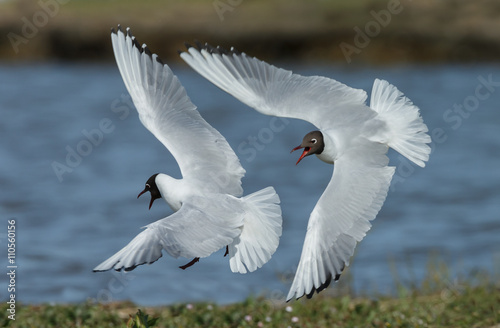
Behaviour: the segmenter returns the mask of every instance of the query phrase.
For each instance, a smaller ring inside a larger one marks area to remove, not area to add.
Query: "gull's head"
[[[149,205],[149,209],[150,209],[154,201],[155,200],[162,197],[160,192],[155,181],[158,174],[159,173],[152,175],[147,181],[145,185],[145,189],[139,193],[140,194],[136,197],[138,198],[143,194],[149,191],[151,195],[151,200]]]
[[[296,164],[297,164],[305,157],[314,154],[321,154],[324,148],[324,142],[322,133],[319,131],[312,131],[305,135],[301,144],[290,151],[292,152],[299,149],[305,148],[302,154],[299,158]]]

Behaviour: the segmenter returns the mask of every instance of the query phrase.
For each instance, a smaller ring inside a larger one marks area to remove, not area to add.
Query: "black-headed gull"
[[[93,271],[119,270],[131,270],[142,264],[156,262],[162,255],[162,249],[174,257],[195,258],[190,264],[226,246],[230,260],[230,267],[233,272],[244,273],[258,269],[269,260],[277,248],[282,230],[282,221],[278,195],[271,186],[239,199],[242,194],[241,179],[245,173],[236,155],[223,136],[203,119],[186,94],[185,90],[169,67],[161,62],[156,54],[152,54],[144,44],[142,48],[127,28],[126,34],[119,27],[117,32],[111,30],[112,44],[119,70],[139,114],[140,121],[173,155],[180,167],[183,179],[176,179],[160,172],[147,180],[144,192],[151,191],[151,204],[156,198],[163,198],[176,213],[150,224],[124,248],[96,267]]]
[[[180,54],[183,60],[208,80],[249,106],[264,114],[305,120],[315,125],[319,130],[308,133],[300,145],[292,150],[305,148],[297,163],[306,156],[313,154],[326,163],[335,164],[332,178],[311,214],[300,260],[287,300],[304,296],[310,297],[328,286],[332,279],[337,280],[353,254],[356,244],[364,238],[386,197],[395,168],[388,165],[387,150],[391,147],[419,166],[424,167],[430,153],[428,130],[421,117],[418,108],[395,87],[385,81],[376,79],[373,86],[370,108],[366,104],[367,95],[365,91],[349,87],[332,79],[318,76],[305,77],[271,65],[233,49],[229,51],[198,43],[196,48],[187,44],[188,50]]]

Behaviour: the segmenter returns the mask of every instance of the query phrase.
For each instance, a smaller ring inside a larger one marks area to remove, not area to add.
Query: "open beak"
[[[296,165],[306,156],[307,156],[310,150],[310,147],[305,147],[305,148],[299,145],[300,146],[295,147],[291,152],[292,152],[299,149],[304,148],[304,150],[303,152],[296,163]]]
[[[140,196],[148,191],[147,188],[145,189],[138,194],[137,198],[141,197]],[[154,199],[152,196],[151,199],[149,206],[149,208],[150,210],[154,201]]]
[[[138,198],[143,194],[148,191],[146,188],[138,194],[137,198]]]

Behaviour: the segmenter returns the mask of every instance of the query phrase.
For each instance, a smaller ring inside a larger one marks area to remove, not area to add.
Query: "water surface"
[[[140,304],[153,305],[208,300],[224,303],[239,301],[254,293],[281,300],[287,292],[299,259],[309,214],[330,179],[332,167],[312,157],[295,166],[298,155],[289,153],[313,127],[304,121],[280,120],[258,114],[227,95],[184,66],[173,68],[205,119],[224,135],[238,155],[247,174],[243,181],[246,195],[272,184],[281,197],[284,223],[280,246],[271,261],[260,270],[246,275],[232,274],[221,250],[185,271],[176,268],[190,259],[175,260],[166,255],[153,265],[140,267],[126,275],[114,272],[92,273],[92,268],[127,244],[147,224],[172,213],[166,203],[159,201],[148,211],[148,197],[135,199],[152,173],[162,172],[179,177],[179,170],[174,159],[140,123],[115,65],[42,64],[17,66],[0,65],[0,136],[1,180],[0,215],[4,223],[0,236],[5,255],[7,220],[15,217],[17,225],[18,300],[27,303],[56,302],[79,302],[91,298],[102,302],[129,299]],[[386,68],[325,66],[303,67],[287,63],[286,67],[300,73],[324,75],[369,91],[375,77],[386,79],[397,86],[419,106],[433,136],[431,160],[425,169],[409,165],[396,154],[390,153],[392,164],[398,166],[387,200],[367,236],[359,245],[348,272],[352,285],[360,293],[391,292],[394,287],[394,269],[404,283],[417,283],[424,278],[429,257],[436,253],[448,263],[453,276],[479,271],[497,272],[500,261],[500,110],[500,67],[495,65],[471,66],[419,66]],[[484,79],[499,82],[480,88]],[[0,259],[6,269],[8,257],[4,255]]]

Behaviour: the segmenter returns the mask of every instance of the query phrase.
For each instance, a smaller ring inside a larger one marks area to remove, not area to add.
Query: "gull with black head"
[[[319,155],[323,152],[324,148],[323,134],[319,131],[312,131],[305,135],[301,144],[290,151],[292,152],[304,148],[303,152],[296,163],[297,165],[304,157],[315,154]]]
[[[287,300],[304,296],[310,297],[328,286],[332,280],[337,280],[349,262],[356,246],[365,236],[385,200],[395,168],[388,165],[387,150],[391,147],[417,165],[424,167],[430,153],[428,130],[420,115],[419,109],[394,86],[383,80],[376,79],[372,90],[370,106],[366,105],[367,93],[363,90],[355,89],[329,78],[318,76],[302,76],[266,63],[258,59],[232,49],[227,51],[198,43],[194,46],[187,45],[187,51],[180,54],[186,63],[211,82],[262,114],[306,120],[319,128],[307,134],[300,145],[292,150],[304,149],[297,164],[305,157],[314,154],[323,161],[335,166],[330,182],[311,213],[299,263]]]
[[[271,186],[243,197],[241,180],[245,173],[236,155],[222,135],[205,121],[190,100],[181,84],[169,67],[161,62],[156,54],[152,54],[145,45],[141,47],[128,28],[124,33],[119,26],[117,31],[111,30],[112,44],[119,71],[136,107],[141,122],[173,155],[180,167],[182,179],[177,179],[163,173],[154,174],[147,181],[144,189],[137,197],[149,191],[151,195],[150,208],[156,199],[163,198],[176,213],[150,224],[120,251],[96,267],[93,271],[104,271],[112,269],[129,271],[139,265],[153,263],[161,257],[163,251],[174,257],[195,258],[182,269],[226,246],[231,271],[244,273],[258,269],[269,260],[277,248],[282,229],[282,221],[279,197]]]
[[[149,191],[151,196],[151,199],[149,205],[149,209],[151,209],[153,202],[157,199],[161,198],[161,194],[157,186],[155,181],[156,177],[159,173],[157,173],[153,175],[146,181],[145,188],[145,189],[138,194],[137,198],[138,198],[145,193]]]

